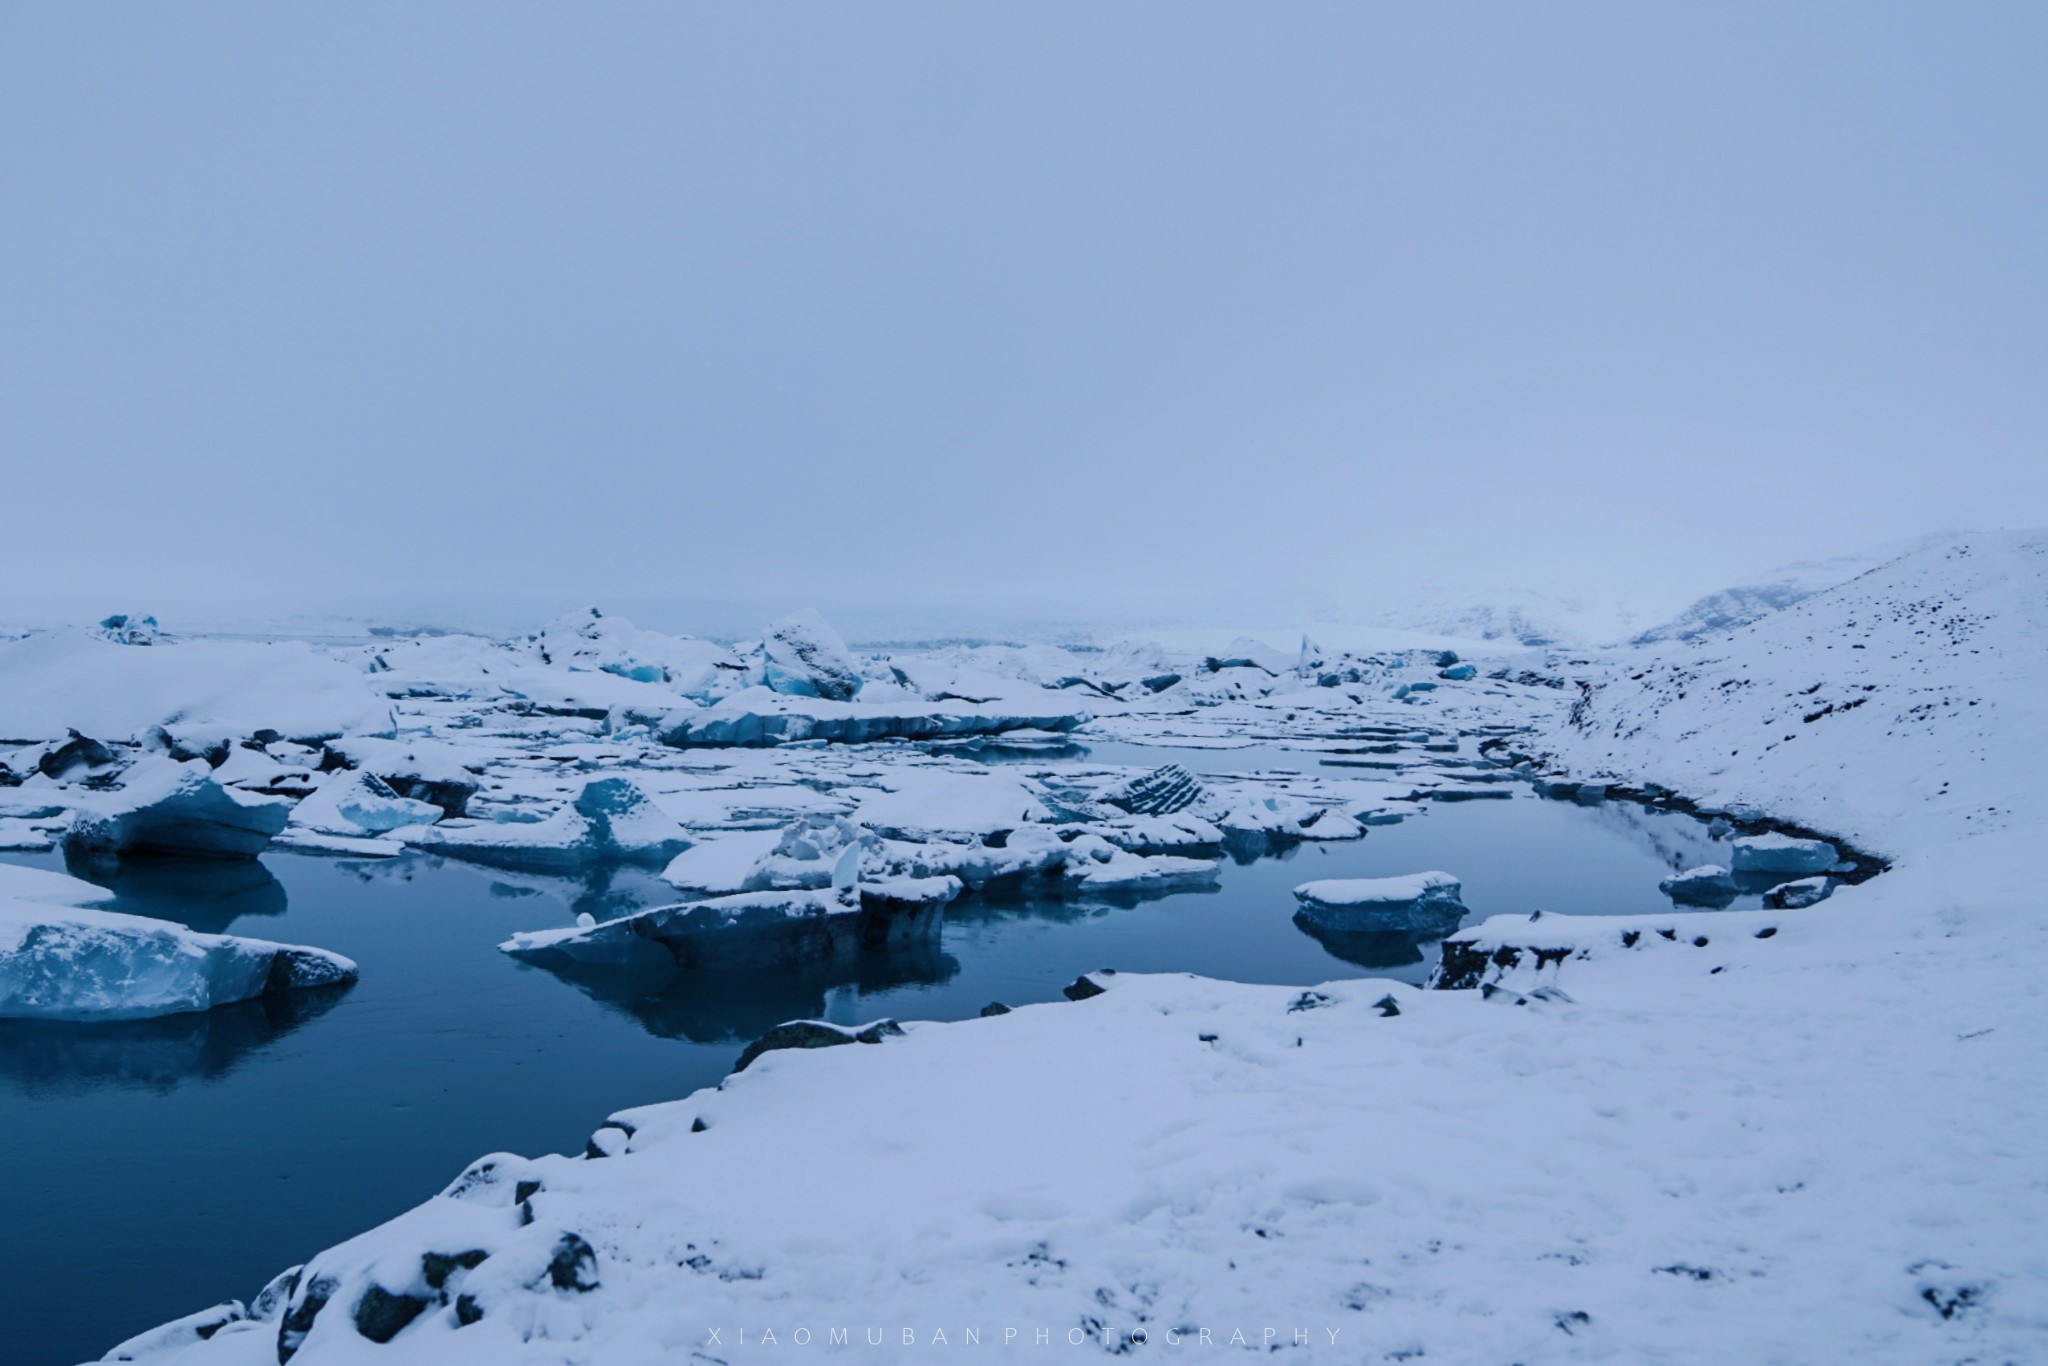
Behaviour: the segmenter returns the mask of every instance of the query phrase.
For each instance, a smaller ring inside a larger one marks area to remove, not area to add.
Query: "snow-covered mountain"
[[[1633,635],[1630,642],[1638,645],[1674,640],[1689,640],[1742,626],[1916,551],[1953,542],[1959,538],[1953,533],[1940,533],[1905,541],[1891,542],[1854,553],[1785,565],[1752,581],[1707,594],[1670,619]]]

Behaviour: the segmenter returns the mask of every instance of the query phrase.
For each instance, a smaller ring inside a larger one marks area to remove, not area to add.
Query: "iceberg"
[[[1169,815],[1185,810],[1199,802],[1207,795],[1201,783],[1179,763],[1169,763],[1151,771],[1116,784],[1098,794],[1099,800],[1134,815]]]
[[[142,756],[122,773],[123,785],[113,790],[86,794],[65,836],[67,846],[88,853],[158,852],[222,858],[254,858],[284,829],[292,810],[291,801],[220,785],[201,761],[184,764],[159,756]]]
[[[599,671],[637,682],[662,685],[682,695],[708,701],[743,686],[748,670],[731,650],[709,641],[643,630],[621,618],[604,616],[596,607],[590,607],[552,619],[540,632],[536,645],[543,663],[570,670]]]
[[[849,701],[860,691],[863,681],[858,664],[837,632],[813,609],[803,609],[768,625],[761,642],[766,658],[764,674],[767,685],[777,693],[836,701]]]
[[[587,781],[572,804],[539,821],[501,821],[440,824],[421,831],[407,841],[431,852],[517,868],[569,870],[607,862],[667,862],[691,843],[681,825],[655,802],[634,778],[617,776]]]
[[[389,785],[372,774],[358,771],[335,772],[320,788],[300,801],[291,814],[292,826],[324,834],[360,838],[380,836],[408,826],[431,825],[443,818],[443,808],[430,802],[399,796]]]
[[[1333,879],[1308,882],[1293,889],[1299,905],[1295,918],[1317,929],[1337,934],[1400,930],[1439,935],[1455,930],[1467,911],[1461,899],[1461,881],[1446,872],[1432,871],[1398,877],[1375,879]]]
[[[1721,909],[1731,904],[1738,894],[1738,886],[1727,868],[1713,863],[1694,867],[1662,879],[1658,888],[1676,903]]]
[[[0,1018],[54,1020],[123,1020],[192,1012],[262,996],[353,981],[358,970],[352,961],[324,950],[192,931],[179,924],[99,910],[19,900],[0,895]]]
[[[780,693],[764,687],[744,689],[710,707],[687,707],[670,714],[655,728],[659,742],[674,747],[762,747],[805,742],[856,744],[895,739],[919,740],[992,735],[1021,729],[1066,734],[1091,720],[1091,712],[1071,710],[1026,710],[1004,705],[951,702],[918,704],[843,702]]]
[[[398,741],[385,738],[353,737],[325,745],[325,766],[357,769],[377,777],[400,797],[432,803],[451,818],[465,815],[467,803],[482,786],[477,774],[465,766],[462,752],[451,745],[429,741]]]
[[[1733,843],[1732,867],[1736,873],[1761,873],[1803,875],[1822,873],[1833,867],[1841,858],[1834,844],[1824,840],[1799,838],[1774,832],[1764,835],[1737,838]]]

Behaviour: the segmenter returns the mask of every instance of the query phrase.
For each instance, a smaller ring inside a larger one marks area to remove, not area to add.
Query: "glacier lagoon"
[[[101,878],[117,895],[110,908],[170,918],[204,930],[323,944],[358,961],[362,980],[345,990],[118,1025],[0,1022],[0,1121],[33,1182],[18,1186],[0,1269],[14,1306],[17,1360],[62,1362],[92,1357],[118,1337],[261,1284],[277,1270],[433,1193],[481,1151],[576,1151],[607,1112],[717,1084],[746,1043],[782,1020],[963,1019],[989,1005],[1056,1000],[1078,974],[1102,967],[1294,985],[1370,975],[1422,982],[1438,946],[1397,933],[1318,939],[1295,923],[1293,887],[1305,881],[1450,869],[1464,881],[1469,925],[1497,913],[1638,914],[1668,907],[1656,884],[1676,869],[1729,859],[1728,844],[1691,816],[1616,802],[1590,806],[1540,799],[1518,782],[1510,799],[1438,805],[1352,842],[1299,844],[1281,853],[1225,863],[1216,887],[1156,896],[1037,899],[1007,891],[967,895],[949,907],[937,941],[867,955],[808,977],[729,971],[651,983],[605,972],[564,978],[495,951],[509,933],[573,921],[578,905],[624,909],[674,900],[674,889],[626,870],[601,870],[580,881],[528,878],[428,855],[357,861],[275,851],[254,864],[132,859]],[[1097,763],[1182,763],[1197,772],[1312,771],[1327,755],[1262,745],[1205,750],[1096,741],[1082,757]],[[119,1274],[118,1321],[109,1321],[106,1278]],[[58,855],[14,855],[9,861],[61,869]]]

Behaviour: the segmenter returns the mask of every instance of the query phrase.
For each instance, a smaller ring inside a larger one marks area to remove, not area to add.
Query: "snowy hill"
[[[2039,695],[2048,665],[2048,533],[2004,533],[1935,544],[1719,637],[1647,657],[1593,685],[1554,752],[1576,771],[1628,774],[1657,781],[1718,806],[1752,805],[1826,829],[1877,840],[1890,853],[1941,837],[2008,828],[2048,797],[2048,741]]]
[[[1687,641],[1740,627],[1819,592],[1841,585],[1875,568],[1918,551],[1957,541],[1958,537],[1946,532],[1873,548],[1862,552],[1787,565],[1749,582],[1706,595],[1669,620],[1636,634],[1630,642],[1639,645],[1670,641]]]

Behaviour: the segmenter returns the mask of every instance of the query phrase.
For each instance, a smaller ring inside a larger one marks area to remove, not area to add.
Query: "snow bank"
[[[393,726],[389,702],[375,694],[359,672],[298,642],[262,643],[196,639],[139,648],[80,633],[51,632],[0,643],[0,738],[20,740],[56,739],[73,728],[104,741],[142,741],[155,726],[182,734],[238,739],[266,732],[307,744],[346,734],[390,734]]]

